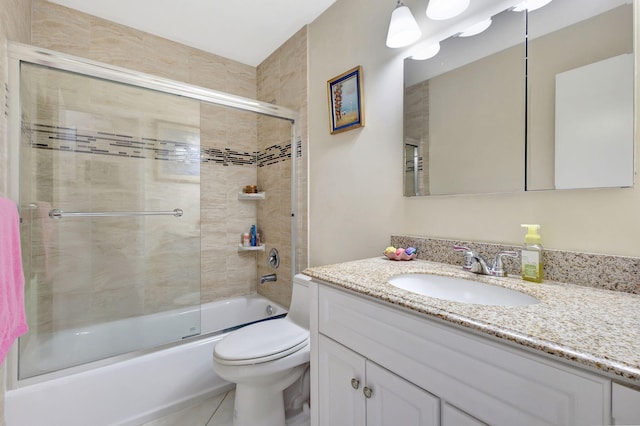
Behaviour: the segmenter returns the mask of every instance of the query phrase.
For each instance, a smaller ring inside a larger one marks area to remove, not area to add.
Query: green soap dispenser
[[[522,279],[533,282],[540,283],[543,281],[543,265],[542,260],[543,248],[541,244],[541,236],[537,233],[541,226],[537,224],[523,224],[520,226],[528,228],[528,231],[525,237],[525,243],[521,253],[521,269]]]

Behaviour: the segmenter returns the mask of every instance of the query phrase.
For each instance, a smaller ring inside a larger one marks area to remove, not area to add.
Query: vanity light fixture
[[[429,0],[426,11],[427,17],[434,20],[444,20],[452,18],[461,14],[469,7],[470,0]]]
[[[519,12],[526,10],[530,12],[540,8],[546,5],[553,0],[525,0],[513,7],[512,11]]]
[[[432,42],[428,40],[420,43],[413,48],[412,49],[412,54],[408,57],[415,60],[424,60],[429,59],[435,56],[440,50],[440,43],[436,42]]]
[[[458,34],[459,37],[469,37],[474,36],[481,33],[487,29],[488,29],[492,22],[492,18],[489,18],[471,26],[464,31]]]
[[[387,47],[394,48],[405,47],[415,42],[421,37],[422,33],[410,9],[401,2],[401,0],[397,0],[397,4],[391,16],[386,42]]]

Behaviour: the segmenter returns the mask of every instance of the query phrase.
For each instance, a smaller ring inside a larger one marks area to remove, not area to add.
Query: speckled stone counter
[[[498,278],[478,275],[463,271],[460,267],[421,260],[398,262],[382,257],[309,268],[302,273],[330,284],[387,302],[398,307],[406,308],[421,314],[513,342],[524,346],[575,362],[640,387],[640,295],[548,281],[541,284],[526,282],[517,277]],[[391,276],[408,273],[429,273],[447,276],[457,276],[513,289],[536,297],[541,302],[533,305],[512,307],[468,304],[427,297],[396,288],[387,282]]]

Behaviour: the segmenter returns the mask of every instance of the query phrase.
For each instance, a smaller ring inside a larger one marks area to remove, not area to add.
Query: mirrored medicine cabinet
[[[509,8],[492,16],[492,23],[487,30],[470,38],[457,34],[442,41],[440,52],[430,60],[404,59],[404,196],[497,193],[559,189],[623,187],[633,186],[634,101],[633,1],[626,0],[554,0],[542,8],[528,12],[517,12]]]

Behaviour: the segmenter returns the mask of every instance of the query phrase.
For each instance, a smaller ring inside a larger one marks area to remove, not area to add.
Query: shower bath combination
[[[21,338],[9,357],[6,402],[7,418],[17,414],[31,395],[51,395],[89,373],[97,377],[101,369],[114,369],[159,352],[178,353],[177,346],[208,342],[241,325],[285,313],[282,307],[256,295],[231,304],[243,314],[221,313],[228,294],[247,294],[247,287],[257,290],[258,278],[255,253],[238,253],[229,269],[215,259],[226,259],[238,243],[218,238],[240,222],[255,223],[259,206],[227,197],[229,187],[255,181],[271,167],[291,167],[290,176],[295,177],[295,157],[291,153],[296,130],[297,114],[286,108],[168,80],[20,44],[9,43],[9,81],[16,96],[9,98],[10,177],[9,194],[20,206],[27,320],[31,331]],[[260,154],[258,129],[242,141],[222,141],[215,129],[227,124],[213,122],[221,110],[231,121],[261,129],[273,122],[273,127],[289,126],[291,136],[275,147],[282,159]],[[278,274],[288,283],[295,273],[295,223],[288,240],[291,250],[291,270]],[[145,409],[149,419],[172,403],[165,393]],[[291,208],[285,217],[290,218],[296,202],[294,178],[281,184],[291,191]],[[216,315],[237,318],[238,323],[217,325]],[[39,410],[42,419],[55,419],[55,397],[50,412]],[[122,418],[112,418],[114,423],[134,418],[136,414],[122,412]],[[241,211],[227,224],[225,209]],[[92,385],[69,392],[100,392]],[[195,392],[198,396],[215,391],[207,386]],[[77,424],[94,424],[91,418],[78,418]],[[259,303],[260,309],[247,309],[247,305]],[[103,397],[95,394],[94,406]],[[121,386],[117,392],[126,392],[127,386]],[[240,270],[238,277],[228,275]]]

